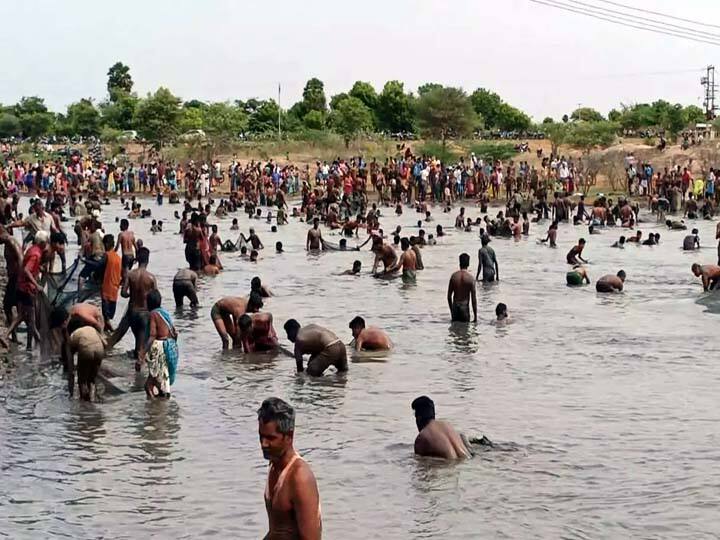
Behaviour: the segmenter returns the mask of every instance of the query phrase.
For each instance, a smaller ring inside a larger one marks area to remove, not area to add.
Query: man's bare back
[[[433,420],[418,434],[414,445],[415,453],[422,456],[443,458],[444,459],[461,459],[471,457],[471,453],[460,434],[448,423],[440,420]]]
[[[138,268],[128,273],[128,281],[127,286],[129,290],[129,306],[134,310],[147,310],[147,294],[152,290],[156,288],[156,280],[153,274],[148,271],[144,268]]]

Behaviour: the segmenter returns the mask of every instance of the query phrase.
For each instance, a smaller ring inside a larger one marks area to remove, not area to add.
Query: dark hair
[[[499,316],[504,313],[507,313],[507,308],[506,304],[502,303],[498,303],[495,310],[496,316]]]
[[[435,411],[434,402],[428,397],[423,395],[417,398],[412,402],[411,407],[415,412],[415,416],[418,417],[430,419],[435,419]]]
[[[403,237],[401,240],[401,248],[404,250],[406,250],[410,247],[410,243],[407,237]]]
[[[617,278],[618,277],[624,280],[626,278],[626,274],[624,270],[621,269],[617,274]]]
[[[111,234],[106,234],[103,238],[103,244],[106,250],[107,251],[108,251],[112,250],[115,242],[114,241],[114,236]]]
[[[128,229],[129,225],[129,223],[127,219],[123,218],[120,222],[120,227],[121,231],[124,231]]]
[[[353,264],[353,268],[358,267],[358,268],[361,267],[361,263],[362,264],[360,260],[355,260]]]
[[[261,289],[261,279],[257,276],[256,276],[252,278],[251,283],[251,291],[260,291]]]
[[[137,250],[137,260],[139,265],[145,264],[145,265],[149,263],[149,257],[150,253],[149,249],[143,246]]]
[[[465,269],[469,267],[470,263],[470,258],[469,254],[465,253],[461,253],[459,257],[459,262],[460,268]]]
[[[278,241],[275,245],[276,247],[276,251],[281,251],[283,247],[283,246],[282,242]]]
[[[148,292],[146,297],[147,305],[148,310],[151,311],[155,309],[160,308],[162,303],[162,298],[161,293],[156,289],[154,289]]]
[[[263,307],[264,304],[262,298],[258,292],[252,291],[249,297],[248,304],[247,304],[249,309],[251,306],[256,307],[259,309]]]
[[[67,309],[62,306],[56,306],[50,313],[49,319],[50,329],[60,328],[67,319],[69,315]]]
[[[285,322],[284,326],[284,330],[288,333],[293,332],[297,332],[301,327],[300,323],[296,320],[294,319],[290,319]]]
[[[365,321],[362,317],[358,316],[356,316],[350,321],[349,326],[350,329],[357,327],[365,328]]]
[[[579,244],[585,244],[586,242],[587,241],[583,238],[580,238],[579,240]]]
[[[247,252],[247,248],[246,246],[242,246],[240,249],[240,253],[242,254],[246,254]]]
[[[262,405],[258,410],[258,420],[264,424],[271,422],[276,422],[278,432],[284,435],[288,435],[294,431],[295,423],[295,412],[292,406],[279,398],[272,397],[263,401]]]
[[[238,327],[243,330],[245,330],[249,329],[252,325],[252,318],[247,314],[243,314],[238,320]]]

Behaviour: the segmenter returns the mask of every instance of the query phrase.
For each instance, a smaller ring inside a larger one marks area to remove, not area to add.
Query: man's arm
[[[452,316],[453,296],[454,289],[453,285],[453,281],[452,276],[449,281],[447,294],[447,298],[448,306]]]
[[[494,266],[495,266],[496,281],[499,281],[500,277],[499,276],[499,265],[497,259],[495,255],[493,255]]]
[[[322,526],[320,512],[320,502],[316,479],[308,465],[298,468],[294,481],[294,491],[292,499],[299,534],[299,538],[303,540],[320,540],[322,536]]]
[[[115,251],[117,252],[120,246],[121,242],[122,233],[120,233],[117,238],[114,250]]]
[[[472,283],[471,294],[471,299],[473,311],[473,322],[477,322],[477,303],[476,288],[474,280]]]
[[[294,348],[294,355],[296,360],[296,364],[297,372],[304,372],[303,363],[303,356],[302,349],[299,343],[296,342]]]
[[[480,253],[480,251],[478,251],[478,266],[476,274],[475,280],[478,281],[482,268],[483,260],[482,262],[482,257]]]
[[[702,276],[702,282],[704,291],[707,292],[708,290],[710,281],[707,275],[708,274],[703,273]]]
[[[306,239],[306,250],[309,251],[310,240],[311,236],[310,231],[308,231]]]

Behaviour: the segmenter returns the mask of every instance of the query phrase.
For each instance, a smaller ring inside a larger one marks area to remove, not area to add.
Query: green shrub
[[[494,161],[498,160],[503,161],[509,160],[518,154],[513,145],[515,144],[503,142],[498,143],[492,142],[479,142],[471,145],[469,151],[475,153],[476,157],[488,161]]]
[[[414,147],[414,155],[423,155],[439,159],[444,164],[453,164],[460,160],[461,153],[454,150],[448,145],[444,146],[438,142],[425,142]]]

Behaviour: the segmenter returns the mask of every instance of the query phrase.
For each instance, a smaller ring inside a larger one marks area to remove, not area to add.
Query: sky
[[[479,87],[488,88],[540,121],[547,116],[558,118],[581,105],[593,107],[604,113],[617,106],[660,99],[701,106],[703,68],[720,59],[720,47],[619,26],[524,0],[366,0],[360,3],[337,0],[157,0],[110,2],[79,0],[3,0],[3,13],[8,14],[0,34],[0,104],[14,104],[21,96],[41,95],[51,109],[59,112],[82,97],[105,100],[108,68],[118,60],[128,65],[140,96],[163,85],[182,98],[219,101],[251,98],[277,98],[278,83],[282,86],[281,105],[287,109],[300,98],[306,80],[316,76],[324,82],[327,96],[348,90],[357,79],[371,82],[379,92],[386,80],[400,79],[411,92],[426,81],[461,87],[469,93]],[[628,5],[719,25],[699,29],[720,36],[720,3],[716,0],[615,0]],[[632,23],[644,26],[643,18],[653,15],[638,13]]]

